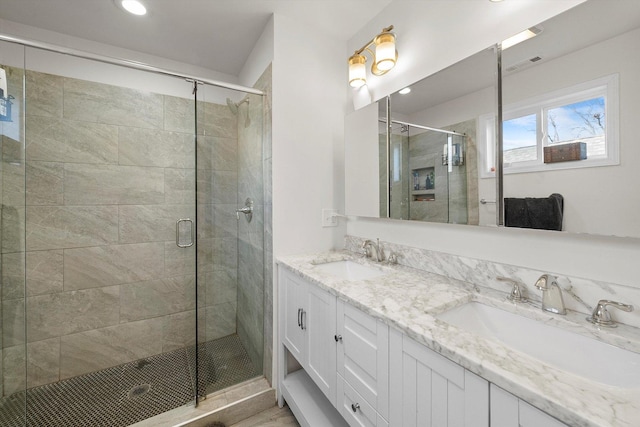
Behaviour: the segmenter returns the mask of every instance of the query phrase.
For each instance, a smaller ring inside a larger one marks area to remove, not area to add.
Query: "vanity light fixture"
[[[121,0],[120,3],[123,8],[128,12],[135,15],[141,16],[146,14],[147,12],[146,8],[140,1],[136,0]]]
[[[366,64],[367,58],[362,54],[366,51],[371,55],[373,59],[371,67],[371,72],[373,75],[380,76],[385,74],[395,66],[398,56],[395,44],[396,38],[395,34],[390,31],[394,28],[392,25],[383,29],[380,34],[367,43],[361,48],[355,51],[348,61],[349,67],[349,84],[354,88],[358,88],[366,84]],[[375,45],[375,50],[370,49],[370,45]]]
[[[517,34],[502,41],[502,50],[506,49],[536,36],[542,32],[542,28],[534,26],[523,31]]]
[[[411,88],[410,87],[406,87],[402,89],[397,92],[402,95],[403,95],[407,94],[411,92]]]

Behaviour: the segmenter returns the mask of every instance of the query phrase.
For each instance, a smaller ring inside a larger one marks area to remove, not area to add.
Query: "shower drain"
[[[150,391],[152,385],[148,384],[141,384],[132,388],[128,393],[128,398],[131,399],[137,398],[142,396],[146,394]]]

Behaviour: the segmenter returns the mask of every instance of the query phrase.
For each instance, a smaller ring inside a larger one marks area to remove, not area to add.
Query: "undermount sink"
[[[437,318],[466,331],[497,341],[517,351],[521,352],[562,370],[591,380],[616,387],[633,388],[640,388],[640,355],[584,336],[490,306],[475,302],[470,302],[437,315]]]
[[[351,280],[363,280],[370,279],[382,276],[386,274],[386,272],[377,268],[364,265],[348,260],[340,260],[342,261],[329,262],[316,265],[314,269],[342,279]]]

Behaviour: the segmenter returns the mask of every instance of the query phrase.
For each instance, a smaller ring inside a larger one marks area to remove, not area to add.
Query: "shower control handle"
[[[249,224],[252,220],[253,214],[253,201],[250,197],[245,200],[245,206],[241,208],[236,209],[236,214],[238,221],[240,218],[240,213],[244,214],[247,221]]]

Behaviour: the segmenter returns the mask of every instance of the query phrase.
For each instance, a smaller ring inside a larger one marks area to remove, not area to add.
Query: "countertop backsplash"
[[[633,305],[635,310],[629,313],[609,307],[611,315],[617,322],[640,328],[640,288],[565,275],[560,272],[545,271],[484,260],[471,258],[401,245],[390,242],[380,241],[386,260],[391,252],[397,255],[398,264],[460,280],[475,285],[508,293],[511,289],[510,283],[497,280],[497,277],[505,277],[519,282],[524,289],[524,296],[535,301],[541,301],[541,292],[534,287],[536,280],[543,274],[551,274],[558,277],[557,281],[562,290],[564,302],[567,309],[589,315],[599,300],[606,299]],[[362,245],[366,238],[346,235],[345,240],[345,249],[351,252],[363,254]]]

